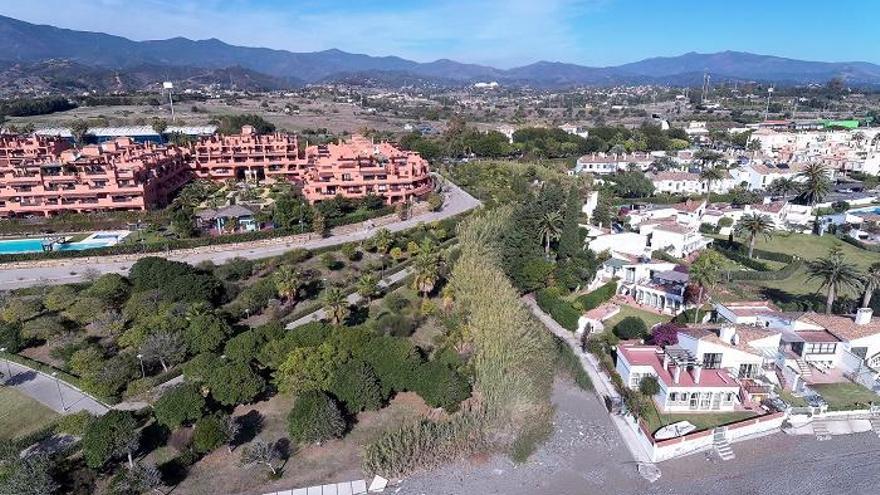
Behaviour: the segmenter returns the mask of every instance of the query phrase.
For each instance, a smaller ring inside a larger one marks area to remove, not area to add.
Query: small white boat
[[[666,426],[657,430],[654,434],[654,438],[657,440],[662,440],[674,438],[682,436],[696,430],[696,426],[687,421],[681,421]]]

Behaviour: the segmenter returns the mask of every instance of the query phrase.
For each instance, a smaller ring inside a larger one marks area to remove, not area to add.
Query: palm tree
[[[366,273],[357,280],[356,286],[358,294],[360,295],[369,301],[379,293],[379,279],[374,273]]]
[[[273,276],[275,288],[278,294],[287,301],[295,300],[298,294],[299,289],[302,284],[302,275],[297,269],[289,265],[281,265],[276,271]]]
[[[799,188],[798,184],[794,181],[792,179],[783,177],[775,180],[772,182],[770,187],[771,191],[782,196],[783,200],[786,200],[789,194],[797,192]]]
[[[863,302],[861,307],[865,308],[869,307],[870,301],[873,294],[876,290],[880,289],[880,262],[874,262],[867,270],[864,277],[864,286],[865,294],[864,292]]]
[[[826,257],[807,262],[808,274],[807,282],[816,279],[821,279],[820,289],[827,289],[826,314],[830,314],[835,300],[841,289],[848,287],[852,289],[859,290],[862,281],[860,272],[851,262],[847,261],[839,245],[834,245]]]
[[[546,213],[541,217],[539,225],[539,232],[545,244],[545,255],[549,257],[550,249],[550,244],[553,240],[557,240],[561,235],[563,220],[562,215],[558,212],[552,211]]]
[[[746,236],[749,240],[748,258],[752,258],[757,235],[763,235],[768,241],[771,237],[774,226],[769,216],[754,213],[742,216],[734,228],[737,235]]]
[[[711,192],[711,185],[716,181],[723,179],[725,176],[724,170],[721,168],[713,165],[711,166],[704,166],[700,174],[701,179],[706,182],[707,191],[706,202],[709,203]]]
[[[694,323],[698,322],[700,308],[702,307],[705,290],[713,288],[719,281],[720,277],[720,271],[723,261],[720,254],[714,251],[706,250],[701,253],[694,261],[689,268],[689,282],[698,287],[697,307],[695,310]]]
[[[330,287],[324,292],[323,300],[327,316],[333,325],[340,325],[349,314],[349,304],[346,296],[340,287]]]
[[[810,163],[804,170],[799,173],[797,177],[803,179],[799,198],[811,206],[815,211],[814,231],[818,236],[819,232],[819,228],[818,209],[814,206],[830,193],[831,189],[831,182],[828,175],[826,167],[820,163]]]
[[[387,228],[383,228],[378,230],[371,240],[373,244],[379,252],[383,254],[387,254],[391,247],[394,242],[394,236]]]

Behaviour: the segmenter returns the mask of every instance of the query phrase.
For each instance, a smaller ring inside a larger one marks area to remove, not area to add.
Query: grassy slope
[[[0,393],[0,439],[13,439],[31,433],[47,425],[58,416],[55,412],[38,402],[12,388],[1,388]]]

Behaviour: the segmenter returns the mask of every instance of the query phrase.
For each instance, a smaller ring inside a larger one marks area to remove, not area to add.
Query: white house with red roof
[[[637,390],[642,380],[647,377],[655,377],[661,390],[653,398],[659,410],[666,413],[729,411],[733,411],[739,402],[740,386],[736,379],[723,369],[705,369],[700,362],[685,350],[676,346],[668,346],[665,350],[659,347],[627,343],[621,343],[617,348],[617,357],[616,370],[627,387]]]
[[[688,256],[707,247],[712,241],[700,233],[698,226],[685,224],[674,221],[666,220],[642,224],[639,228],[639,233],[648,237],[649,246],[652,251],[663,250],[676,257],[683,258]]]
[[[754,378],[764,375],[764,370],[774,367],[776,355],[780,344],[781,333],[777,331],[742,325],[738,326],[730,324],[708,324],[704,325],[691,325],[678,331],[678,345],[694,355],[705,369],[726,369],[731,375],[741,378]]]

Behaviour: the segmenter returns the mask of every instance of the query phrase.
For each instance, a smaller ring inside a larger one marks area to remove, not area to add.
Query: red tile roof
[[[725,371],[717,369],[702,369],[699,383],[695,383],[692,371],[682,370],[678,384],[674,382],[674,378],[668,369],[664,369],[662,359],[663,355],[659,348],[652,346],[622,344],[618,346],[619,359],[621,355],[631,366],[648,366],[652,367],[659,380],[667,387],[680,388],[720,388],[738,389],[739,387],[734,378]]]

